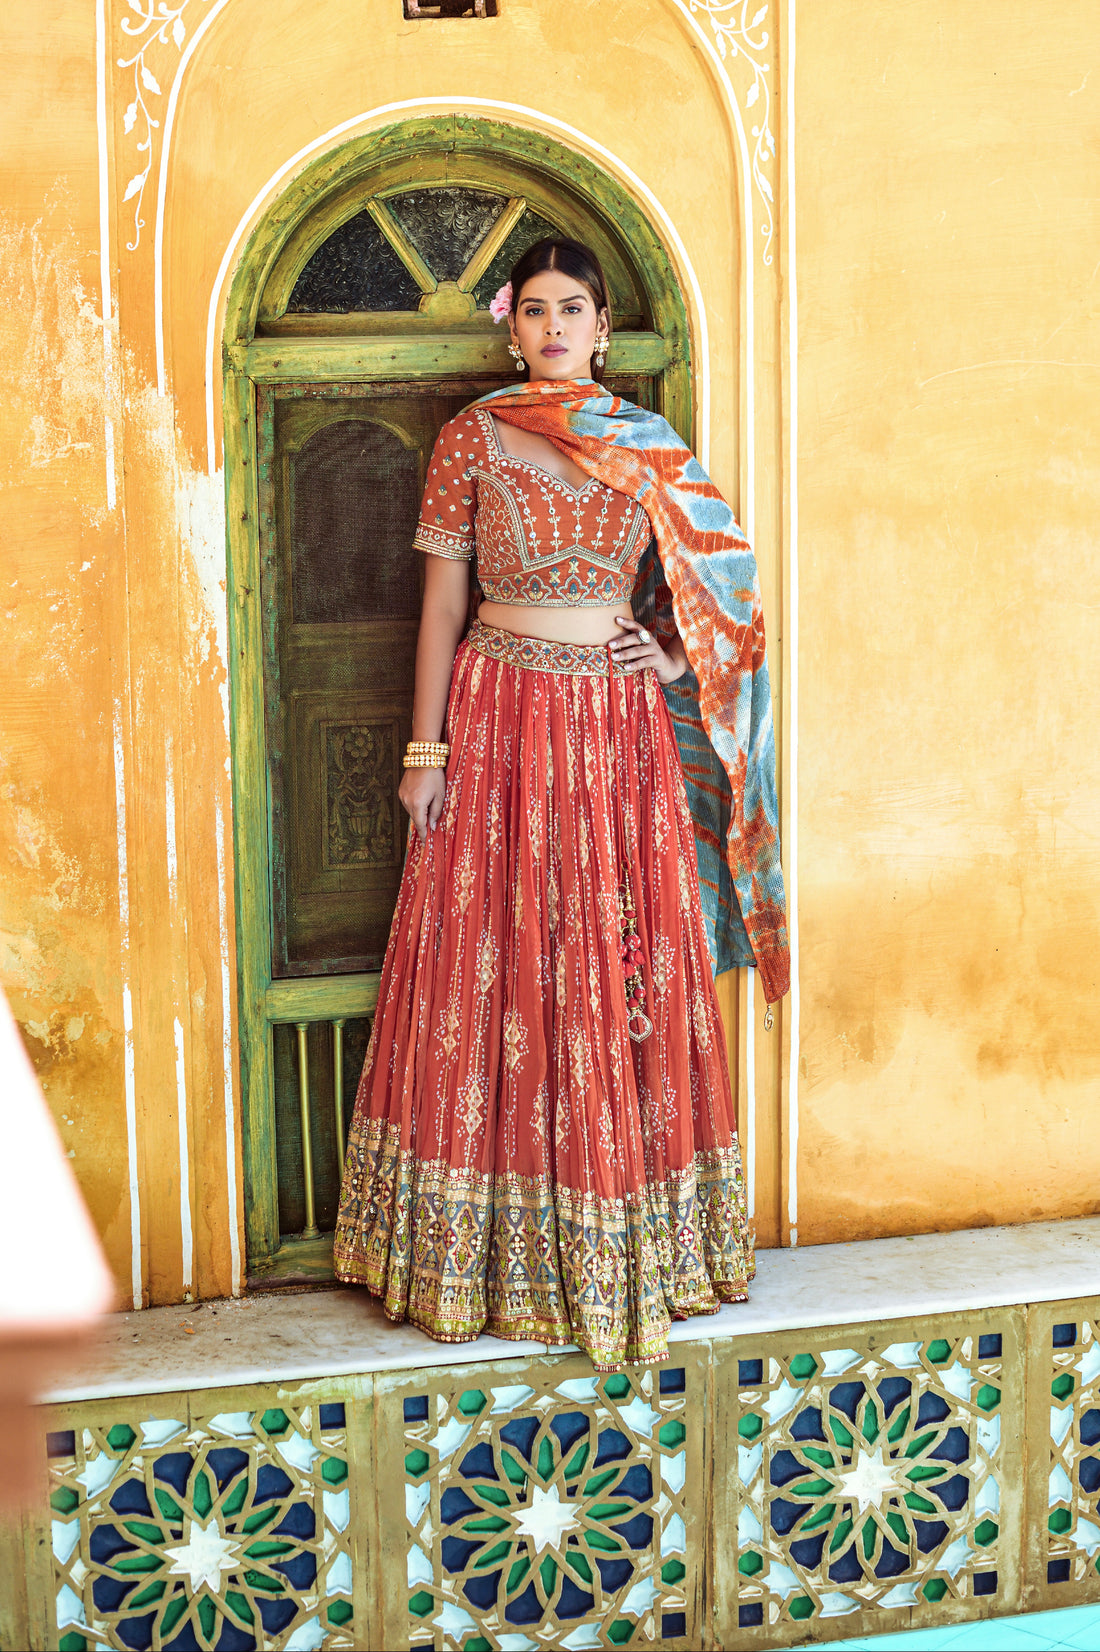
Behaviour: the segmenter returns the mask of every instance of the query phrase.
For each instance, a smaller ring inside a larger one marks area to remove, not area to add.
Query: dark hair
[[[608,340],[612,330],[612,309],[604,273],[596,253],[584,244],[568,238],[547,237],[535,243],[513,265],[510,277],[513,297],[512,312],[514,316],[524,285],[534,277],[547,271],[559,270],[587,288],[598,310],[605,310]],[[602,380],[604,367],[592,363],[592,377],[598,381]]]

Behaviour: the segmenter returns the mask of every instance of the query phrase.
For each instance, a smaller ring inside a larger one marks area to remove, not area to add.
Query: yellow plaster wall
[[[711,309],[715,469],[736,496],[743,439],[736,358],[739,296],[738,175],[718,79],[673,6],[643,14],[622,0],[576,26],[573,8],[517,3],[491,26],[406,24],[385,0],[366,24],[360,2],[317,8],[255,0],[184,0],[180,33],[148,23],[156,8],[105,0],[101,131],[98,124],[96,7],[14,0],[9,9],[11,91],[3,110],[6,273],[3,435],[6,598],[15,644],[0,660],[3,719],[3,976],[104,1236],[124,1300],[169,1301],[226,1293],[240,1286],[242,1192],[233,1006],[232,822],[229,815],[223,475],[207,473],[207,317],[226,247],[277,196],[276,172],[332,128],[371,129],[402,113],[383,106],[436,97],[462,113],[481,99],[522,106],[511,117],[529,127],[575,124],[590,152],[642,177],[673,214]],[[709,167],[700,170],[677,137],[693,112],[709,131]],[[163,319],[163,383],[158,383],[155,315]],[[605,65],[605,95],[590,96],[594,62]],[[220,335],[212,367],[220,437]],[[108,292],[99,291],[102,233],[107,236]],[[606,51],[606,30],[616,37],[615,74]],[[551,66],[532,83],[531,61]],[[106,354],[99,316],[110,316]]]
[[[206,472],[207,318],[225,248],[277,195],[276,171],[341,122],[360,130],[384,123],[383,105],[440,97],[471,113],[482,99],[521,106],[506,118],[577,142],[625,180],[640,178],[670,214],[704,294],[709,335],[711,469],[739,506],[752,500],[778,691],[791,612],[788,415],[798,392],[800,1069],[794,1117],[779,1105],[790,1013],[756,1036],[757,1223],[764,1242],[780,1241],[792,1214],[802,1241],[1095,1210],[1099,1151],[1086,1116],[1097,1046],[1094,997],[1096,765],[1090,727],[1097,468],[1088,446],[1097,367],[1095,328],[1096,96],[1082,65],[1098,26],[1086,0],[1062,8],[1035,43],[1029,7],[998,0],[936,20],[907,0],[796,6],[797,259],[792,270],[778,209],[772,261],[744,248],[746,189],[759,221],[764,195],[746,179],[705,11],[654,1],[505,0],[495,22],[400,23],[398,0],[304,7],[295,0],[188,1],[185,43],[210,18],[174,100],[161,264],[166,394],[158,393],[154,329],[156,181],[179,48],[150,51],[157,125],[140,235],[126,191],[141,164],[141,119],[127,132],[134,7],[107,0],[104,143],[112,327],[105,369],[101,314],[95,8],[76,0],[10,0],[8,93],[0,117],[4,241],[0,421],[3,596],[11,644],[0,656],[0,966],[123,1288],[149,1302],[222,1294],[239,1286],[241,1198],[233,1025],[233,903],[226,732],[223,478]],[[770,17],[770,121],[780,146],[768,187],[785,207],[785,10]],[[742,328],[750,255],[756,376],[747,383]],[[796,373],[784,365],[792,277],[800,298]],[[743,60],[726,54],[751,143],[752,120]],[[780,1196],[797,1121],[797,1211]],[[745,997],[722,983],[729,1024],[745,1032]],[[109,421],[117,502],[107,504]],[[129,1090],[124,988],[132,998]],[[703,319],[687,292],[698,349]],[[120,840],[128,874],[120,910]]]
[[[66,1146],[116,1266],[127,1267],[130,1219],[123,1075],[123,1014],[119,985],[117,853],[114,796],[110,651],[117,615],[111,572],[120,544],[119,524],[106,505],[103,360],[97,316],[99,300],[96,158],[94,18],[81,0],[52,0],[6,8],[0,187],[0,592],[4,644],[0,652],[0,976],[50,1098]]]
[[[1097,179],[1100,81],[1088,71],[1100,39],[1100,14],[1088,0],[1040,13],[1020,0],[943,8],[834,2],[798,6],[797,157],[799,339],[801,1036],[799,1232],[803,1242],[1047,1217],[1100,1210],[1098,959],[1100,751],[1096,736],[1100,494]]]

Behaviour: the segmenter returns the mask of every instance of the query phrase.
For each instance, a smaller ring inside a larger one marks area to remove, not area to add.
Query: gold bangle
[[[403,768],[445,768],[450,752],[449,744],[442,741],[409,741],[403,759]]]

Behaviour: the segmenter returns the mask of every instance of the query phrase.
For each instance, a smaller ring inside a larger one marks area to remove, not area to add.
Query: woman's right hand
[[[400,802],[410,816],[422,843],[426,841],[428,829],[434,829],[442,815],[445,791],[445,771],[441,768],[419,769],[411,768],[405,770],[398,792]]]

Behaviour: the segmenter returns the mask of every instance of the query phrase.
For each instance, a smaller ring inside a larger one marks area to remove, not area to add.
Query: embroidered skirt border
[[[401,1150],[399,1129],[373,1118],[352,1133],[347,1164],[361,1197],[344,1198],[334,1251],[341,1280],[364,1285],[381,1300],[390,1319],[409,1321],[441,1341],[464,1341],[486,1333],[505,1339],[580,1345],[600,1370],[667,1360],[670,1321],[717,1311],[721,1303],[743,1301],[755,1269],[747,1227],[739,1145],[696,1152],[694,1164],[623,1198],[604,1198],[539,1177],[463,1170]]]

